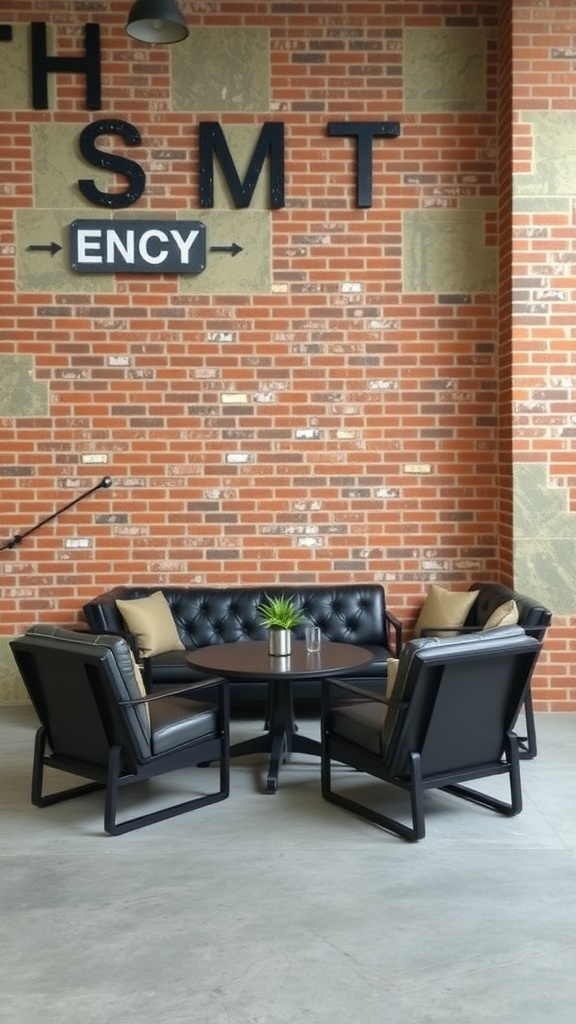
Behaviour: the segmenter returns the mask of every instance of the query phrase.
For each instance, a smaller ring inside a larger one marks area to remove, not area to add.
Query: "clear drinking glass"
[[[306,648],[308,653],[317,653],[320,651],[321,639],[321,631],[319,626],[310,625],[305,627],[305,636]]]

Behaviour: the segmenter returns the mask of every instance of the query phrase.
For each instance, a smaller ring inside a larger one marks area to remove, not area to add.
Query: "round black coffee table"
[[[230,752],[232,757],[261,752],[271,753],[267,778],[267,793],[276,792],[280,767],[292,752],[320,755],[322,745],[317,741],[299,734],[295,722],[292,685],[294,680],[343,675],[372,661],[373,655],[365,648],[345,643],[323,642],[318,653],[307,653],[304,641],[293,641],[291,655],[284,657],[269,656],[267,641],[243,641],[236,643],[216,644],[189,652],[185,658],[194,668],[204,670],[208,674],[221,676],[231,681],[249,678],[267,681],[270,689],[268,730],[263,734],[232,746]]]

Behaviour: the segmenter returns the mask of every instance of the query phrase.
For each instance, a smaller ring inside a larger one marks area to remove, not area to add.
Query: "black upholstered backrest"
[[[471,609],[465,622],[465,626],[476,626],[481,629],[494,611],[504,603],[510,600],[514,600],[518,608],[519,616],[518,623],[532,636],[543,641],[546,627],[550,624],[552,616],[551,611],[534,599],[528,596],[517,592],[500,583],[485,583],[475,582],[468,589],[479,591],[478,596]]]
[[[143,761],[150,755],[150,732],[147,714],[143,707],[121,708],[118,701],[139,698],[140,692],[133,669],[130,649],[125,641],[118,637],[98,637],[44,625],[39,625],[9,643],[24,683],[40,720],[46,728],[50,746],[55,754],[70,759],[102,766],[107,764],[109,747],[114,744],[121,746],[127,769],[133,761]]]
[[[470,768],[498,761],[503,751],[507,732],[512,729],[541,648],[541,643],[528,635],[518,625],[444,639],[432,637],[410,641],[402,652],[392,699],[407,701],[407,708],[387,715],[383,736],[385,757],[395,773],[402,775],[408,773],[408,753],[420,751],[423,776],[428,776],[458,768]]]
[[[302,608],[306,621],[320,626],[324,639],[359,644],[382,644],[385,633],[385,590],[378,584],[346,584],[332,587],[328,586],[311,587],[277,586],[222,588],[118,587],[89,601],[83,608],[87,623],[92,629],[122,631],[125,627],[114,601],[142,598],[159,589],[163,593],[172,611],[180,638],[187,648],[192,649],[216,643],[266,639],[267,632],[261,621],[258,606],[269,596],[284,594]],[[297,637],[303,637],[303,626],[294,630]]]

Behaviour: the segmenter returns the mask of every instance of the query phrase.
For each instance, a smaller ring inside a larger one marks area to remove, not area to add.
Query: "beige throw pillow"
[[[394,685],[395,684],[398,671],[399,659],[395,658],[389,658],[387,662],[387,678],[385,698],[390,699]]]
[[[140,667],[136,661],[132,652],[130,652],[131,658],[131,662],[139,692],[141,697],[147,697],[147,692],[145,686],[144,681]],[[147,719],[150,728],[150,712],[148,704],[139,705],[142,709]]]
[[[429,630],[440,629],[444,627],[459,627],[463,625],[472,606],[478,595],[478,591],[455,592],[449,591],[433,583],[430,588],[414,628],[414,637],[420,637],[423,629]],[[447,630],[426,635],[437,635],[441,637],[448,637],[458,634]]]
[[[141,669],[136,661],[132,652],[130,652],[131,662],[132,667],[137,686],[141,697],[146,697],[147,694]]]
[[[518,623],[519,615],[518,608],[514,600],[509,600],[501,605],[493,612],[484,625],[483,629],[488,629],[503,626],[514,625]]]
[[[174,620],[168,604],[163,594],[159,591],[145,598],[130,600],[117,600],[116,605],[128,630],[136,636],[142,657],[148,657],[170,651],[184,649],[184,645],[179,637]]]

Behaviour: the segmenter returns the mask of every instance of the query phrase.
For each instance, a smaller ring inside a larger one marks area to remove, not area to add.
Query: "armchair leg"
[[[31,788],[31,801],[34,806],[45,807],[105,788],[105,783],[95,782],[73,786],[48,795],[43,795],[43,786],[47,736],[45,728],[41,727],[36,731]]]
[[[229,794],[229,761],[226,753],[223,749],[220,765],[220,789],[216,792],[191,799],[152,812],[126,819],[121,822],[117,821],[117,804],[119,791],[122,785],[139,780],[120,776],[122,748],[115,746],[110,749],[104,819],[104,830],[111,835],[121,835],[133,830],[218,802],[227,798]]]
[[[534,759],[537,754],[537,744],[532,695],[529,687],[524,701],[524,707],[526,730],[526,737],[519,737],[519,756],[523,759]]]
[[[409,791],[412,823],[410,827],[355,800],[333,791],[331,773],[332,762],[328,755],[329,740],[324,737],[324,748],[321,771],[322,791],[323,798],[356,814],[405,839],[416,841],[425,838],[424,789],[422,779],[420,754],[414,752],[410,754],[410,776],[408,782],[400,783],[401,788]],[[439,790],[488,808],[510,817],[519,814],[522,809],[522,798],[518,744],[518,738],[513,734],[509,734],[506,743],[506,766],[502,769],[508,773],[511,798],[508,802],[461,784],[438,786]]]
[[[422,784],[421,763],[420,753],[410,753],[410,759],[411,767],[410,790],[411,809],[413,829],[415,839],[421,839],[425,837],[424,798],[424,792]]]
[[[520,813],[522,806],[518,807],[514,807],[514,802],[508,803],[497,799],[468,787],[460,785],[449,785],[451,786],[440,787],[443,791],[469,801],[496,811],[510,817]]]
[[[510,771],[511,811],[512,815],[518,814],[522,811],[523,805],[520,771],[520,746],[517,738],[513,735],[509,735],[508,740],[509,747],[507,752],[510,760]]]
[[[423,804],[423,792],[420,767],[420,758],[418,754],[411,754],[411,777],[409,786],[412,818],[412,828],[384,814],[332,790],[331,777],[331,761],[326,752],[322,758],[321,777],[323,798],[354,813],[396,835],[410,841],[417,841],[425,837],[425,824]]]
[[[509,803],[468,787],[458,784],[439,787],[444,791],[469,801],[489,808],[510,817],[518,814],[522,811],[523,803],[521,785],[519,761],[518,739],[513,735],[508,735],[506,755],[509,763],[508,772],[511,798]]]

